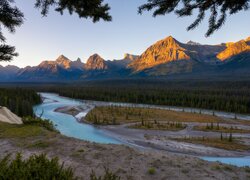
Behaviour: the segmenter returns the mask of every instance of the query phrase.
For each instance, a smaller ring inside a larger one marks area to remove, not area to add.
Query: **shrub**
[[[231,142],[233,141],[233,138],[232,133],[230,133],[228,141]]]
[[[90,180],[120,180],[121,178],[109,170],[109,168],[105,167],[105,174],[102,176],[97,177],[94,171],[93,170],[90,176]]]
[[[48,159],[45,154],[37,155],[33,155],[28,158],[29,159],[23,160],[21,155],[19,152],[13,160],[10,159],[10,155],[5,156],[3,159],[0,159],[0,179],[10,179],[14,180],[25,179],[63,179],[72,180],[77,179],[74,175],[73,171],[71,168],[67,168],[62,164],[60,164],[58,158],[56,158]]]
[[[43,127],[48,130],[51,131],[58,132],[55,128],[52,122],[48,120],[44,120],[40,118],[34,117],[36,118],[32,117],[28,116],[28,117],[23,118],[23,123],[27,125],[36,125],[42,127]]]
[[[248,166],[246,166],[245,169],[246,172],[249,173],[250,173],[250,167]]]
[[[155,168],[152,167],[148,169],[148,172],[150,175],[154,175],[156,172]]]

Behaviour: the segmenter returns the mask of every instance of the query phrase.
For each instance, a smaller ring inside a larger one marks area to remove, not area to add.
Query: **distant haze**
[[[187,32],[186,28],[196,17],[182,18],[178,18],[173,14],[155,18],[152,18],[151,13],[146,13],[142,15],[137,15],[137,7],[147,1],[145,0],[106,0],[105,2],[109,3],[111,7],[111,14],[113,17],[113,22],[105,22],[101,21],[95,24],[88,20],[80,19],[75,15],[70,17],[67,12],[62,16],[60,15],[51,8],[49,15],[43,18],[38,10],[33,8],[34,6],[33,1],[29,2],[17,1],[17,6],[24,12],[26,20],[24,24],[17,30],[15,34],[10,34],[4,29],[4,34],[7,39],[7,43],[16,46],[17,51],[20,55],[13,61],[9,63],[0,63],[2,65],[12,64],[21,67],[38,65],[43,60],[55,59],[59,54],[63,54],[72,60],[76,60],[79,56],[84,63],[90,55],[97,53],[105,59],[122,59],[125,53],[138,54],[142,54],[145,49],[156,41],[170,35],[182,42],[187,42],[190,40],[205,44],[217,44],[222,42],[235,41],[250,36],[250,23],[248,19],[250,16],[250,11],[240,13],[234,16],[228,17],[227,23],[218,31],[209,38],[205,38],[204,35],[207,29],[207,19],[194,31]]]

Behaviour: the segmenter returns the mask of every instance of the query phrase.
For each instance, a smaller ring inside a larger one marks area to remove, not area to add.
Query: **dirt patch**
[[[35,136],[26,138],[1,138],[0,145],[0,157],[2,157],[9,153],[14,154],[21,151],[25,158],[33,154],[45,153],[50,157],[56,156],[60,158],[60,161],[65,163],[66,166],[71,166],[80,179],[88,179],[89,176],[92,170],[96,172],[97,175],[101,175],[104,171],[104,167],[107,167],[123,179],[145,180],[158,179],[172,179],[176,180],[189,179],[225,179],[226,176],[229,179],[233,179],[237,177],[239,179],[247,179],[250,174],[248,168],[240,168],[232,166],[224,165],[220,163],[212,163],[201,160],[197,158],[165,152],[155,151],[141,151],[121,145],[108,145],[92,143],[65,137],[59,134],[47,132],[46,135]],[[26,145],[30,143],[30,147]]]

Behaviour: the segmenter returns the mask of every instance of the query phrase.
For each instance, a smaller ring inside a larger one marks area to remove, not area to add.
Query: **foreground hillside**
[[[92,170],[98,175],[102,175],[106,166],[123,179],[132,179],[136,180],[145,179],[198,179],[246,179],[250,178],[250,168],[239,168],[218,163],[211,163],[200,160],[197,158],[165,152],[163,153],[144,150],[138,150],[128,147],[120,145],[106,145],[87,142],[65,137],[55,132],[52,132],[36,125],[12,125],[0,123],[0,147],[0,158],[9,153],[14,154],[21,151],[25,157],[35,154],[46,153],[50,157],[58,156],[61,162],[64,162],[66,166],[72,166],[75,173],[80,179],[88,179],[89,176]]]

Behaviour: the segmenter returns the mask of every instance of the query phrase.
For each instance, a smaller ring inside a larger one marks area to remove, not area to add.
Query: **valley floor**
[[[93,109],[93,107],[88,107],[84,106],[72,107],[66,107],[58,108],[56,111],[73,115],[81,122],[96,124],[88,120],[94,117],[94,119],[98,121],[99,125],[95,125],[107,134],[120,140],[124,143],[140,149],[145,149],[157,151],[170,152],[198,156],[214,156],[229,157],[250,156],[250,121],[224,118],[194,113],[178,112],[165,110],[141,108],[113,107],[103,106]],[[229,138],[231,131],[233,139],[230,143]],[[112,119],[116,119],[116,125],[112,125]],[[152,127],[147,127],[147,122],[150,122]],[[146,125],[142,126],[141,125],[142,118],[145,124]],[[177,123],[173,126],[169,126],[169,121],[171,120],[170,124]],[[216,126],[212,129],[209,129],[211,125]],[[129,118],[125,115],[129,111]],[[177,122],[182,123],[179,128]],[[78,118],[81,112],[83,117]],[[166,129],[156,129],[159,127],[162,127]],[[154,126],[156,120],[157,126]],[[215,127],[219,125],[219,129]],[[138,111],[140,115],[138,117]],[[221,141],[221,135],[223,139]],[[177,125],[178,128],[174,127]]]
[[[4,123],[0,123],[0,156],[1,158],[10,153],[14,154],[18,152],[22,152],[23,156],[27,157],[32,154],[45,153],[50,157],[56,156],[60,158],[60,161],[65,163],[65,165],[73,167],[76,174],[80,179],[89,179],[88,177],[92,170],[100,175],[104,172],[104,167],[107,167],[123,179],[145,180],[156,179],[184,179],[201,180],[216,179],[221,180],[230,179],[242,179],[242,180],[250,178],[250,168],[240,168],[223,164],[216,162],[213,163],[204,161],[197,158],[168,152],[163,153],[159,151],[137,150],[133,148],[122,145],[108,145],[92,143],[63,136],[57,133],[48,131],[40,127],[29,125],[9,125]]]

